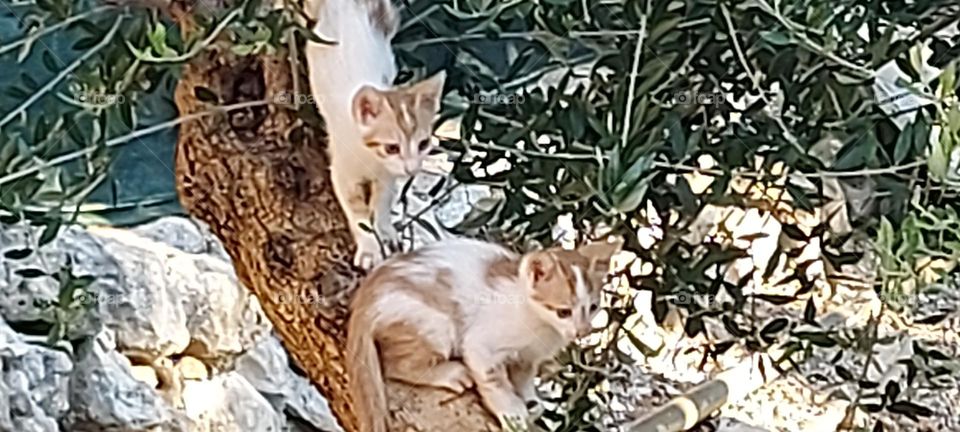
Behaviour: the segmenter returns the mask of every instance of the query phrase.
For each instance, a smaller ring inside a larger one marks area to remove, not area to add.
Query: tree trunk
[[[330,403],[332,410],[347,432],[358,431],[346,387],[344,337],[348,300],[362,274],[350,264],[354,245],[331,186],[323,134],[300,120],[294,110],[270,104],[200,118],[181,125],[176,154],[176,180],[179,197],[185,209],[194,217],[208,224],[230,255],[240,281],[256,295],[290,355]],[[217,94],[220,104],[282,99],[277,95],[292,94],[292,75],[285,54],[238,57],[222,47],[209,49],[184,66],[175,97],[181,116],[208,110],[212,107],[196,98],[198,86]],[[390,431],[477,431],[500,430],[480,406],[474,393],[457,396],[442,391],[390,383],[387,389],[391,408]],[[189,17],[180,23],[189,27]]]

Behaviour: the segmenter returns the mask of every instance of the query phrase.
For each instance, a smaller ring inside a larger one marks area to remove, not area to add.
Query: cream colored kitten
[[[316,19],[315,33],[325,40],[336,41],[335,46],[308,42],[306,50],[311,90],[327,126],[333,185],[339,201],[346,214],[357,245],[356,264],[369,268],[382,259],[380,241],[392,247],[399,241],[390,213],[395,200],[398,180],[416,174],[433,147],[431,137],[433,120],[439,108],[445,76],[443,72],[416,84],[398,87],[392,85],[397,73],[394,57],[390,42],[398,27],[397,13],[389,0],[325,0],[313,6]],[[365,224],[373,233],[360,227]]]
[[[573,250],[550,249],[518,256],[497,245],[474,240],[450,239],[431,244],[411,253],[394,256],[375,269],[360,286],[352,302],[347,337],[348,368],[351,395],[362,432],[386,432],[387,409],[383,378],[393,379],[413,384],[444,388],[459,393],[475,384],[485,406],[502,422],[508,418],[527,418],[527,401],[536,401],[533,379],[539,366],[576,338],[590,332],[592,319],[597,309],[602,282],[609,269],[610,258],[622,247],[620,243],[592,243]]]

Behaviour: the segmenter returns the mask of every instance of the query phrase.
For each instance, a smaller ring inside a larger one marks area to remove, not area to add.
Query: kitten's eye
[[[428,139],[424,139],[426,140],[419,141],[418,148],[421,153],[425,151],[429,148],[430,143]]]
[[[562,308],[560,309],[556,309],[556,313],[559,318],[564,319],[568,318],[572,316],[572,310],[568,308]]]
[[[400,145],[395,143],[392,143],[388,144],[384,144],[383,146],[386,153],[386,154],[391,155],[396,155],[400,153]]]
[[[590,307],[590,311],[591,313],[596,312],[599,308],[599,306],[597,305],[591,305]]]

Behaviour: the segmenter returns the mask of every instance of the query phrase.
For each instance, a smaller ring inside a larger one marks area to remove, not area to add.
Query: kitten
[[[576,338],[591,332],[591,320],[598,308],[600,289],[612,256],[620,250],[621,243],[591,243],[573,250],[549,249],[519,256],[491,243],[464,239],[449,239],[436,242],[410,253],[394,256],[372,271],[358,289],[352,302],[347,334],[348,370],[352,400],[363,432],[385,432],[388,413],[383,378],[393,379],[417,385],[437,387],[460,393],[475,385],[486,408],[505,424],[506,419],[527,418],[527,402],[537,402],[533,380],[539,366]]]
[[[393,86],[397,71],[390,41],[398,29],[398,15],[390,0],[323,0],[311,11],[317,20],[314,31],[322,39],[334,41],[334,46],[308,42],[306,52],[312,94],[327,125],[332,180],[336,195],[346,215],[357,244],[356,264],[369,268],[382,259],[380,241],[392,246],[398,243],[399,237],[392,223],[391,212],[396,196],[398,179],[415,175],[433,148],[431,139],[433,119],[439,109],[445,77],[443,72],[413,85]]]

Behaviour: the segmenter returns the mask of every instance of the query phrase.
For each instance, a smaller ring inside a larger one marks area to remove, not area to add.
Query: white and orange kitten
[[[356,264],[369,268],[382,259],[380,243],[396,246],[399,237],[392,223],[391,212],[396,196],[398,180],[416,174],[433,148],[431,137],[433,120],[439,108],[445,76],[442,72],[418,83],[405,86],[393,86],[397,71],[390,41],[398,29],[398,14],[390,0],[321,0],[314,4],[311,13],[317,22],[313,30],[321,38],[336,43],[331,45],[308,42],[306,52],[312,94],[327,125],[332,179],[336,195],[346,215],[357,244]],[[361,223],[373,231],[362,228]]]
[[[409,253],[393,256],[375,269],[364,281],[353,298],[347,332],[348,371],[351,395],[362,432],[385,432],[388,413],[383,379],[393,379],[413,384],[443,388],[459,393],[475,385],[486,408],[504,423],[508,419],[526,419],[528,402],[536,401],[533,379],[540,365],[576,338],[590,332],[592,319],[598,307],[600,290],[612,256],[620,250],[621,243],[590,243],[574,250],[548,249],[519,256],[495,244],[465,239],[446,239]]]

